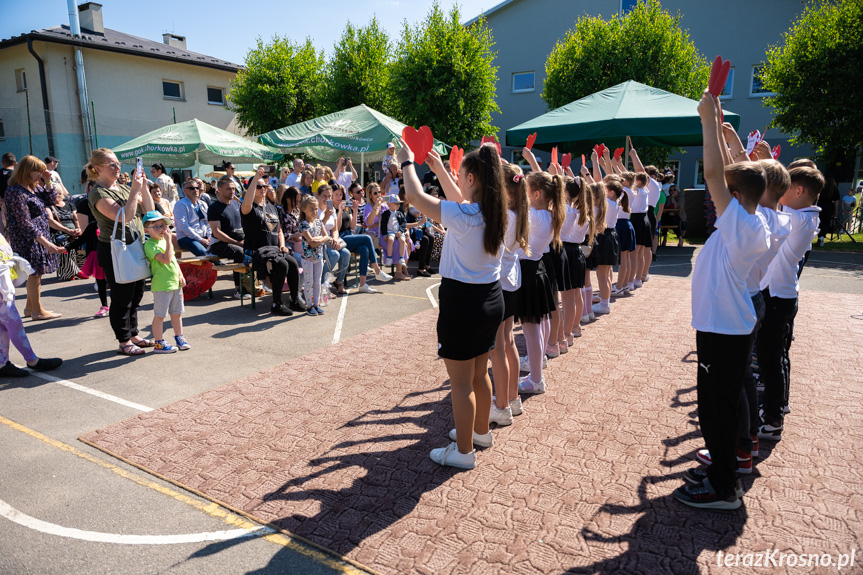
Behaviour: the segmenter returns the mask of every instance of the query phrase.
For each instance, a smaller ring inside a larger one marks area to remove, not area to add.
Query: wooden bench
[[[247,265],[240,263],[229,263],[231,264],[215,265],[214,268],[217,272],[227,271],[240,274],[240,305],[244,308],[244,297],[245,295],[243,285],[244,281],[248,279],[250,287],[250,309],[256,309],[255,288],[255,274],[253,266]]]

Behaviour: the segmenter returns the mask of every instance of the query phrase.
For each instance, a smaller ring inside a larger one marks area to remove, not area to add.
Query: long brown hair
[[[548,208],[552,216],[552,238],[551,245],[558,249],[561,245],[560,233],[565,219],[564,185],[562,177],[555,175],[551,175],[546,172],[533,172],[528,175],[528,182],[531,188],[542,192],[543,197],[549,204]]]
[[[606,188],[613,192],[620,206],[623,211],[629,213],[630,209],[628,195],[624,193],[622,185],[618,179],[604,181]]]
[[[593,203],[592,196],[589,192],[587,183],[579,176],[567,179],[565,188],[568,196],[578,211],[579,215],[577,222],[579,226],[589,224],[587,237],[590,239],[588,245],[592,245],[596,232],[596,222],[593,213]]]
[[[513,164],[505,164],[503,168],[504,184],[508,197],[508,208],[516,213],[516,222],[515,239],[526,256],[530,256],[529,241],[529,202],[527,194],[525,177],[519,167]]]
[[[476,178],[477,186],[473,200],[480,205],[485,224],[484,239],[484,250],[491,255],[497,255],[504,238],[507,222],[506,212],[507,204],[504,189],[502,164],[495,145],[487,143],[478,148],[466,154],[461,163],[465,175],[471,174]]]
[[[596,228],[604,230],[606,226],[605,219],[607,210],[607,206],[604,185],[601,181],[590,185],[590,190],[594,207],[596,212]]]

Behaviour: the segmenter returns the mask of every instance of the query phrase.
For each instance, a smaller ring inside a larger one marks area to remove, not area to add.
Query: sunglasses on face
[[[258,184],[256,187],[256,189],[265,189],[269,186]]]
[[[118,170],[122,168],[121,167],[119,163],[112,162],[108,162],[104,164],[102,164],[110,167],[110,168]]]
[[[184,189],[191,190],[199,190],[202,188],[199,186],[188,186]]]

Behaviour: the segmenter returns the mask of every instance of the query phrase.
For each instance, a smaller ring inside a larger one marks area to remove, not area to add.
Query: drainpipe
[[[35,51],[32,44],[32,37],[28,36],[27,41],[27,46],[29,51],[37,61],[39,73],[42,99],[42,106],[45,120],[48,150],[48,155],[55,156],[53,130],[51,120],[47,90],[44,62]]]
[[[75,64],[77,78],[79,99],[83,128],[86,157],[89,158],[93,150],[93,139],[91,131],[90,115],[88,103],[89,99],[87,91],[84,64],[81,48],[75,47]],[[70,30],[74,37],[81,37],[81,31],[77,4],[76,0],[67,0],[69,12]]]

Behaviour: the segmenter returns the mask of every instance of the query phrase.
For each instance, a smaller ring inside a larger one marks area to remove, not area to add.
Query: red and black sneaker
[[[737,451],[737,472],[743,474],[748,474],[752,472],[752,456],[739,449]],[[699,462],[709,466],[712,462],[709,450],[705,449],[697,451],[696,458]]]

